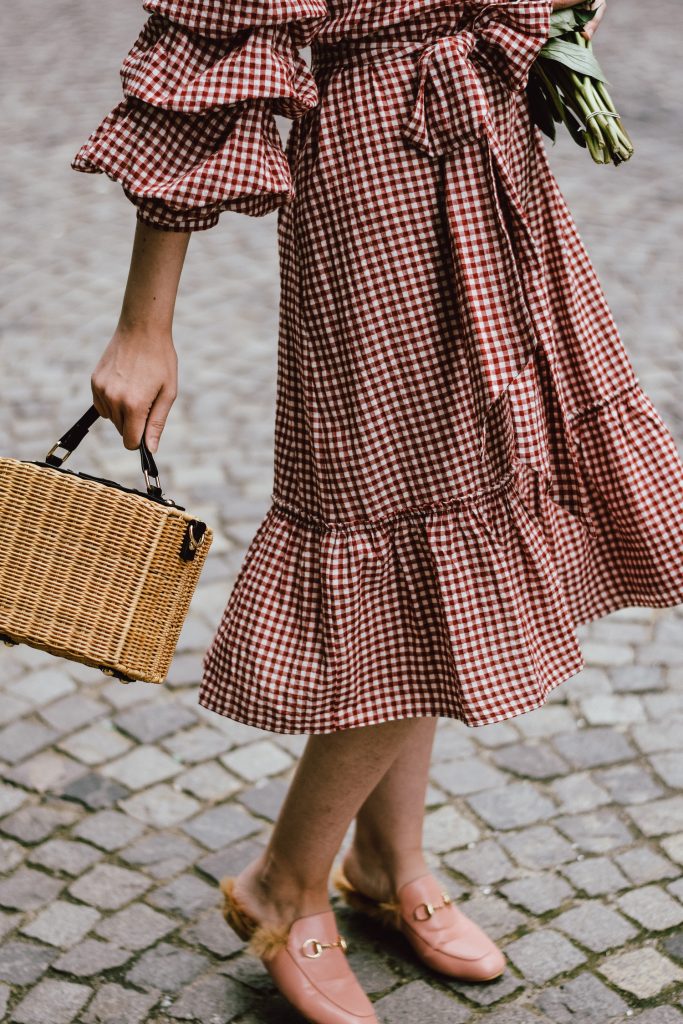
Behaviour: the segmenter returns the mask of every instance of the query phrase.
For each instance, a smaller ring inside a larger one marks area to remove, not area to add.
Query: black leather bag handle
[[[84,415],[70,428],[59,439],[52,447],[46,456],[45,461],[52,466],[60,467],[81,442],[94,422],[98,419],[100,415],[95,406],[91,405]],[[163,496],[157,468],[154,459],[145,442],[144,431],[139,447],[142,469],[148,494],[158,497]],[[65,454],[61,455],[54,454],[58,448],[64,449]]]

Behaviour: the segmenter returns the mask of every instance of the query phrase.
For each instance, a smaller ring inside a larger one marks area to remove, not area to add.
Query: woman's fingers
[[[176,396],[176,392],[164,386],[159,393],[153,403],[143,427],[147,446],[153,454],[157,451],[160,438],[166,423],[167,418]]]
[[[598,28],[600,23],[606,12],[607,4],[607,0],[594,0],[594,2],[588,5],[589,9],[594,9],[596,12],[593,18],[586,25],[581,34],[586,38],[590,40]]]

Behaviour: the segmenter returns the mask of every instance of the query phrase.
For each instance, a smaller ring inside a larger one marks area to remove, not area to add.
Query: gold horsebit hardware
[[[330,943],[324,943],[312,938],[306,939],[302,946],[302,950],[305,956],[309,958],[315,958],[319,957],[324,949],[336,947],[340,947],[344,953],[347,949],[347,942],[342,936],[338,936],[337,941]],[[314,951],[310,952],[307,951],[307,946],[311,946]]]
[[[441,895],[444,903],[438,905],[434,905],[430,903],[420,903],[413,911],[414,920],[423,921],[430,919],[435,912],[440,909],[443,909],[452,903],[450,896],[446,893],[442,891]],[[419,913],[422,909],[424,907],[424,914],[422,915]]]

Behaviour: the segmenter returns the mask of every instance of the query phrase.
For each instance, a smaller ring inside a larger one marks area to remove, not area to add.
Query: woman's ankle
[[[371,840],[356,834],[344,857],[344,863],[348,866],[350,873],[354,871],[376,890],[375,895],[385,898],[393,897],[401,886],[429,871],[422,848],[402,847],[385,841]]]
[[[314,884],[300,877],[297,872],[264,851],[242,871],[238,877],[238,884],[271,919],[281,922],[290,922],[301,916],[322,912],[330,908],[327,884],[321,880]]]

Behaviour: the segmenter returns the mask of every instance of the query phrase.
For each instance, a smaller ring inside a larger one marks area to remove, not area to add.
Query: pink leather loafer
[[[372,1004],[349,966],[346,957],[347,943],[339,933],[333,910],[299,917],[288,928],[257,924],[235,897],[233,877],[226,877],[219,882],[224,899],[223,913],[227,923],[247,943],[246,952],[261,959],[279,991],[311,1024],[378,1024]]]
[[[498,977],[505,971],[506,961],[504,954],[482,929],[456,906],[432,874],[426,874],[400,886],[395,900],[377,901],[363,894],[353,887],[339,866],[333,876],[333,884],[349,906],[377,920],[402,932],[423,962],[433,969],[449,976],[468,981],[488,981]]]

